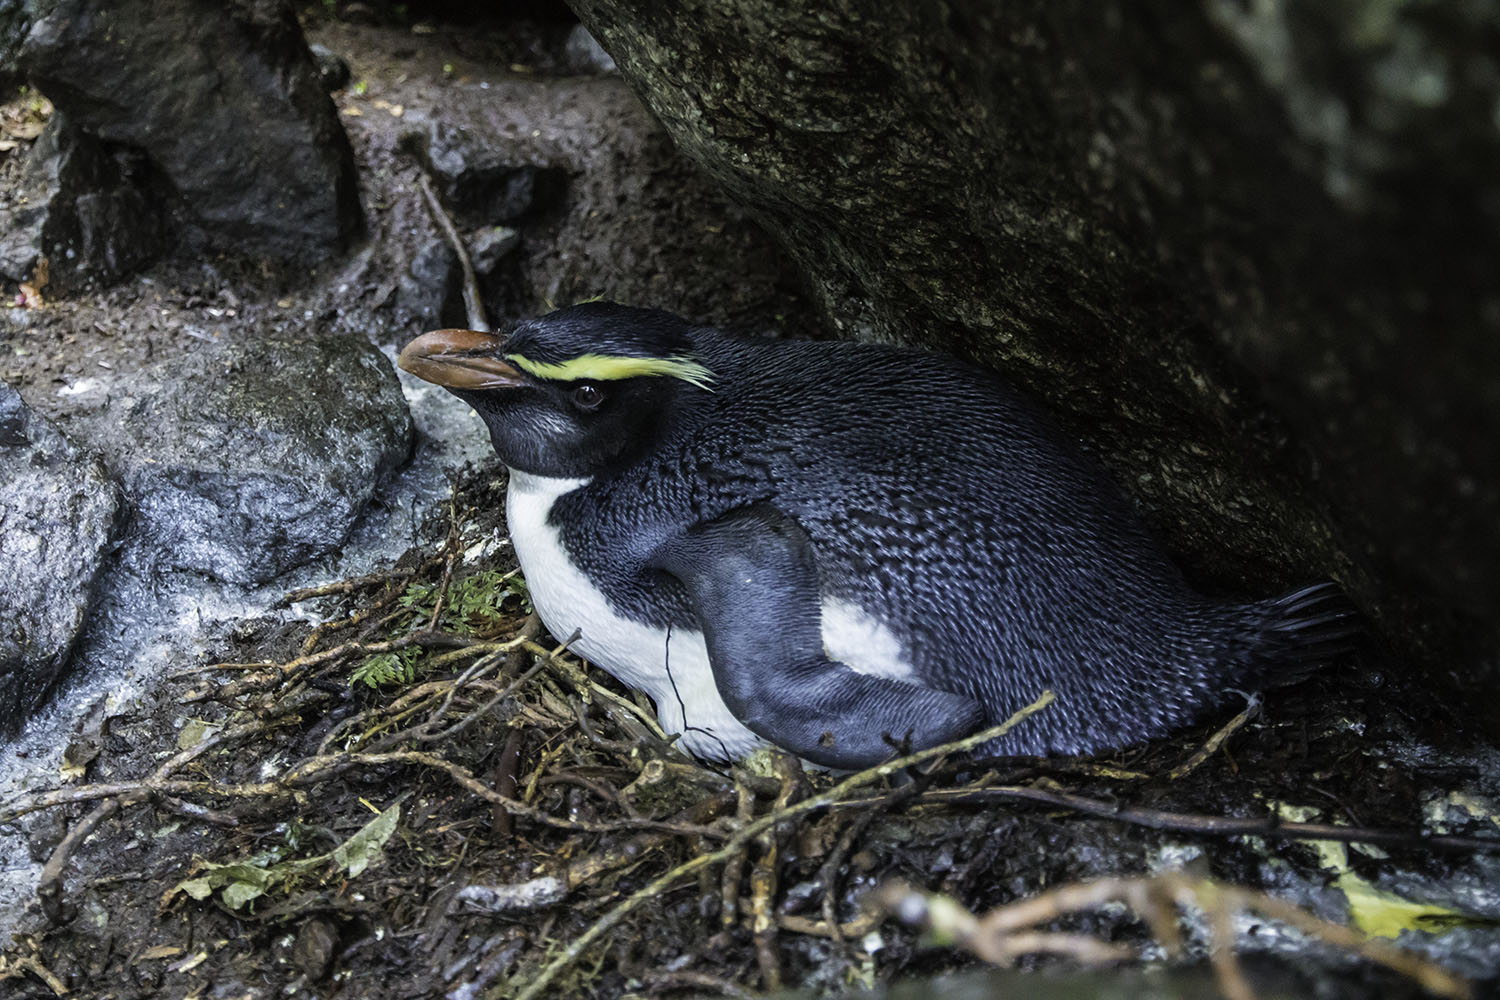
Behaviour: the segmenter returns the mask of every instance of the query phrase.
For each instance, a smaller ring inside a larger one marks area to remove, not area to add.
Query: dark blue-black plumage
[[[807,588],[781,587],[808,563],[818,598],[846,601],[875,615],[899,641],[920,684],[938,693],[929,704],[895,690],[889,711],[948,713],[927,739],[1003,720],[1050,687],[1058,700],[991,750],[1011,753],[1090,752],[1127,745],[1195,721],[1223,705],[1230,694],[1292,678],[1344,649],[1351,630],[1342,597],[1330,583],[1266,601],[1234,604],[1205,597],[1190,586],[1116,486],[1031,403],[995,375],[953,359],[907,349],[839,342],[786,342],[735,337],[658,312],[592,302],[518,324],[500,352],[556,362],[588,353],[646,357],[693,356],[714,373],[711,391],[671,377],[647,376],[605,385],[603,403],[587,409],[569,405],[572,382],[539,384],[508,391],[460,392],[485,418],[502,461],[527,473],[590,478],[589,484],[558,499],[551,516],[572,559],[620,613],[657,627],[701,630],[714,614],[754,618],[745,628],[718,627],[720,652],[747,661],[724,669],[754,673],[768,656],[789,655],[809,660],[798,672],[836,669],[806,647],[787,654],[757,637],[780,627],[776,614],[809,601]],[[706,610],[724,579],[703,575],[701,563],[738,558],[741,549],[771,553],[750,592]],[[827,697],[827,714],[849,713],[860,698],[885,699],[884,689],[869,685]],[[826,764],[867,763],[869,740],[861,753],[826,752]],[[782,706],[749,727],[772,740]],[[742,720],[733,686],[714,662],[721,692]],[[573,423],[561,434],[558,413]],[[826,697],[815,684],[806,698]]]

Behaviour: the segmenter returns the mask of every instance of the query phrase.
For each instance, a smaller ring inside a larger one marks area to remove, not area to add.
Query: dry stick
[[[525,735],[519,726],[511,726],[496,765],[491,775],[490,783],[500,795],[515,798],[518,789],[520,753]],[[496,803],[491,809],[492,828],[497,835],[508,836],[513,830],[514,824],[509,811]],[[522,640],[533,641],[542,634],[542,625],[539,615],[533,610],[524,622],[518,635]],[[500,673],[501,677],[513,677],[520,673],[525,653],[524,649],[518,648],[509,653]]]
[[[62,899],[63,877],[68,862],[79,845],[93,833],[96,828],[126,805],[146,800],[147,794],[141,793],[132,797],[111,800],[97,807],[71,828],[54,850],[44,868],[36,891],[44,912],[50,922],[54,924],[66,923],[76,913],[75,909]]]
[[[841,924],[835,924],[794,915],[781,915],[776,918],[781,929],[804,935],[830,938],[840,942],[850,939],[860,939],[878,926],[883,918],[883,913],[866,913],[855,919]]]
[[[746,851],[742,849],[727,860],[721,873],[721,923],[726,929],[733,926],[739,921],[739,900],[742,880],[747,859]],[[736,825],[742,829],[754,819],[754,791],[744,784],[736,772],[735,789],[737,800]]]
[[[829,936],[840,945],[844,943],[843,925],[838,922],[836,896],[839,878],[839,871],[848,852],[875,820],[906,800],[918,797],[925,787],[917,782],[910,782],[879,797],[873,806],[861,812],[857,819],[847,827],[819,869],[817,878],[824,887],[821,908],[824,919],[822,936]]]
[[[750,993],[729,980],[709,974],[688,970],[672,972],[656,972],[647,974],[642,977],[644,984],[650,989],[653,996],[665,990],[693,990],[697,996],[708,990],[734,1000],[755,1000],[760,995]]]
[[[1181,779],[1195,770],[1223,745],[1229,736],[1244,726],[1261,708],[1261,698],[1257,695],[1251,695],[1247,700],[1247,707],[1212,735],[1195,753],[1167,773],[1168,780],[1175,781]]]
[[[448,597],[453,571],[463,556],[456,498],[457,486],[455,481],[448,503],[449,528],[444,547],[444,568],[440,579],[432,613],[429,619],[427,631],[436,632]]]
[[[69,993],[67,986],[43,964],[38,956],[34,954],[19,958],[14,963],[8,964],[4,956],[0,954],[0,981],[13,977],[22,972],[29,972],[41,979],[58,997],[66,997]]]
[[[1489,838],[1428,834],[1397,830],[1285,821],[1275,816],[1246,818],[1172,812],[1128,806],[1067,792],[1029,786],[991,786],[978,789],[944,789],[926,792],[921,797],[922,803],[973,802],[1020,799],[1045,803],[1149,828],[1222,836],[1242,836],[1249,835],[1299,840],[1326,840],[1367,843],[1390,846],[1469,851],[1500,851],[1500,838]],[[839,803],[835,808],[851,808],[876,803],[878,798]]]
[[[356,627],[398,600],[406,591],[411,582],[440,563],[443,556],[431,556],[414,569],[404,572],[405,578],[400,586],[393,587],[379,597],[369,606],[359,609],[346,618],[317,625],[303,643],[303,653],[310,653],[324,637],[334,632]],[[407,613],[403,607],[396,614]],[[381,621],[389,620],[390,616]]]
[[[1360,932],[1315,916],[1293,904],[1257,891],[1189,876],[1177,871],[1150,876],[1115,877],[1061,886],[996,909],[978,919],[953,900],[892,883],[878,889],[874,900],[887,910],[906,918],[910,915],[965,934],[965,945],[982,957],[1000,954],[999,962],[1021,955],[1021,949],[1002,944],[1002,940],[1047,921],[1114,902],[1123,902],[1145,921],[1171,953],[1181,945],[1171,904],[1199,907],[1209,914],[1213,935],[1210,956],[1222,989],[1230,996],[1250,996],[1247,986],[1233,982],[1239,971],[1232,952],[1232,914],[1246,909],[1290,925],[1312,937],[1385,966],[1416,981],[1424,990],[1457,1000],[1466,1000],[1473,994],[1470,984],[1430,961],[1383,942],[1366,939]],[[1110,961],[1120,956],[1101,956]]]
[[[295,776],[295,784],[308,784],[327,777],[330,773],[362,765],[372,766],[396,763],[417,764],[445,772],[462,787],[489,802],[503,805],[512,813],[542,824],[565,830],[600,833],[628,830],[659,830],[676,835],[722,839],[727,835],[722,831],[711,827],[687,826],[643,818],[609,822],[562,819],[494,791],[461,766],[442,758],[418,750],[376,754],[349,754],[343,759],[323,764],[318,771]]]
[[[585,857],[571,863],[565,871],[564,881],[569,891],[607,871],[633,864],[674,838],[677,834],[666,832],[646,832],[638,835],[608,850]],[[673,815],[668,822],[681,827],[703,826],[713,821],[734,802],[733,793],[726,789]]]
[[[415,574],[417,570],[403,569],[393,569],[380,571],[339,581],[293,590],[284,595],[276,602],[277,606],[287,606],[291,604],[320,597],[350,594],[358,590],[373,586],[386,584],[394,580],[409,577]]]
[[[103,799],[127,798],[126,804],[133,804],[155,795],[190,794],[240,798],[261,798],[287,796],[296,788],[315,784],[354,767],[411,764],[443,771],[462,787],[492,803],[499,803],[517,815],[562,830],[596,833],[647,829],[662,830],[676,835],[724,839],[725,832],[711,827],[688,827],[641,818],[611,822],[598,822],[562,819],[507,796],[499,795],[458,764],[424,752],[404,751],[384,753],[349,753],[306,759],[279,779],[267,782],[229,785],[206,781],[160,779],[56,789],[13,803],[0,813],[0,823],[10,822],[22,815],[59,805]],[[110,808],[110,802],[99,809]]]
[[[418,183],[429,211],[458,258],[463,276],[463,298],[468,324],[471,330],[488,333],[491,329],[486,319],[471,258],[451,219],[443,208],[432,187],[429,179],[425,173],[418,173]]]
[[[774,911],[774,901],[778,886],[781,848],[789,832],[783,824],[767,829],[758,839],[760,855],[751,873],[751,928],[764,991],[776,991],[782,988],[781,970],[776,947],[777,924]],[[772,808],[773,813],[784,811],[803,791],[804,777],[798,758],[779,752],[774,758],[773,767],[781,786]]]
[[[377,712],[360,712],[338,723],[320,741],[316,754],[325,756],[330,745],[349,729],[367,722],[375,714],[381,715],[386,723],[395,724],[420,710],[423,702],[440,693],[449,692],[459,682],[450,678],[445,680],[424,682],[408,690]],[[475,649],[457,649],[432,658],[427,665],[430,670],[438,670],[450,663],[474,654]],[[487,691],[504,690],[499,685],[474,674],[474,666],[464,671],[465,686]],[[494,655],[493,651],[483,655],[476,665],[488,657]],[[374,726],[360,737],[364,738],[374,732]],[[514,639],[507,641],[518,646],[522,640]]]
[[[554,979],[578,960],[588,948],[644,902],[658,895],[677,880],[706,866],[722,862],[733,856],[765,829],[836,802],[855,789],[942,756],[965,752],[1004,735],[1026,718],[1050,704],[1054,699],[1053,691],[1046,690],[1037,700],[1014,714],[1004,723],[963,739],[914,753],[857,773],[825,792],[766,815],[742,827],[718,850],[692,859],[662,875],[618,904],[575,939],[518,994],[515,1000],[534,1000],[543,995]]]
[[[430,727],[447,712],[458,690],[497,659],[501,650],[496,650],[469,667],[448,689],[441,705],[422,724],[387,736],[370,748],[370,752],[375,752],[409,739],[419,742],[431,742],[450,738],[460,733],[486,714],[551,663],[581,635],[581,630],[576,630],[572,636],[534,664],[532,668],[513,680],[487,701],[444,730],[432,734]],[[512,653],[529,645],[532,641],[523,635],[509,641],[507,652]]]
[[[67,907],[62,900],[62,882],[67,865],[75,851],[100,824],[124,806],[143,801],[154,792],[137,786],[125,790],[122,797],[98,805],[74,825],[50,855],[38,883],[37,894],[49,919],[57,923],[66,918]],[[213,748],[238,740],[243,737],[262,733],[276,721],[273,717],[223,729],[173,756],[158,767],[154,774],[155,779],[162,779]],[[18,816],[46,807],[27,808],[24,801],[19,808],[0,810],[0,822],[8,822]],[[75,801],[88,801],[100,796],[78,797]]]

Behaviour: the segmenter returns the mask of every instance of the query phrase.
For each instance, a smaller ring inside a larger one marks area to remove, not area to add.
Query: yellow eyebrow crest
[[[611,356],[589,353],[556,363],[537,362],[518,354],[506,354],[505,359],[517,367],[537,377],[565,381],[579,380],[610,381],[642,376],[668,376],[680,379],[701,389],[712,391],[711,384],[715,379],[712,371],[699,362],[685,356],[654,357]]]

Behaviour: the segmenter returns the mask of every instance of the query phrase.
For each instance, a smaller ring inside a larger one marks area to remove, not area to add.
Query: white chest
[[[571,649],[628,685],[643,691],[653,699],[664,731],[683,734],[679,744],[696,756],[713,759],[739,759],[765,743],[738,721],[724,703],[716,685],[701,630],[673,629],[668,640],[667,631],[623,618],[571,561],[556,527],[547,522],[556,499],[589,483],[588,479],[558,479],[533,476],[512,470],[507,495],[507,518],[512,541],[535,608],[548,629],[558,638],[581,632]],[[916,678],[897,637],[857,605],[844,600],[823,600],[821,633],[827,655],[862,673],[911,682]]]

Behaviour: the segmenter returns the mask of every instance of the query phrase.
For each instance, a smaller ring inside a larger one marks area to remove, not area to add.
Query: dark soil
[[[512,995],[604,913],[657,876],[720,843],[690,833],[659,835],[646,817],[694,826],[717,797],[717,830],[734,812],[735,771],[705,769],[662,811],[627,788],[651,759],[688,764],[596,691],[586,702],[587,681],[626,696],[608,677],[563,656],[460,732],[434,741],[412,735],[423,718],[442,731],[489,701],[490,692],[455,680],[477,657],[434,668],[446,645],[432,645],[416,660],[413,681],[373,687],[349,678],[367,659],[356,651],[301,668],[276,668],[304,654],[310,627],[248,621],[219,654],[235,666],[193,671],[108,725],[88,780],[127,783],[147,777],[168,754],[208,735],[240,731],[176,774],[220,789],[182,796],[216,811],[209,823],[157,800],[124,808],[72,857],[55,925],[42,922],[11,956],[28,953],[82,996],[268,996],[271,990],[369,997]],[[949,893],[978,911],[1083,878],[1148,871],[1172,855],[1222,880],[1298,894],[1327,880],[1315,850],[1301,844],[1164,831],[1027,803],[921,804],[909,783],[872,785],[860,807],[817,812],[783,830],[773,914],[821,925],[826,891],[841,921],[858,920],[862,893],[892,877]],[[1429,791],[1479,777],[1463,765],[1403,764],[1389,755],[1413,723],[1386,690],[1349,690],[1341,676],[1326,676],[1283,694],[1196,770],[1174,781],[1165,774],[1212,734],[1212,726],[1104,761],[999,761],[991,779],[1083,795],[1107,804],[1212,816],[1262,816],[1276,803],[1318,804],[1326,821],[1416,830]],[[544,995],[613,997],[763,986],[766,970],[744,918],[725,920],[727,894],[751,899],[749,872],[766,851],[752,846],[743,886],[715,869],[677,882],[632,912]],[[428,522],[426,548],[407,553],[391,578],[321,601],[331,620],[352,623],[318,636],[315,651],[410,634],[426,617],[448,557],[498,536],[503,495],[500,472],[475,470],[457,488],[455,532],[442,515]],[[873,959],[864,938],[845,942],[785,927],[771,939],[781,981],[827,989],[962,968],[970,962],[954,951],[923,949],[914,933],[887,921]],[[427,751],[491,786],[509,734],[519,732],[517,797],[554,818],[619,824],[613,831],[559,830],[520,816],[506,818],[443,771],[408,762],[344,762],[282,794],[225,795],[227,787],[283,782],[321,753]],[[267,870],[328,853],[395,804],[401,819],[373,863],[355,877],[328,858],[273,883],[259,898],[231,907],[220,891],[200,902],[173,888],[219,864],[251,864]],[[614,859],[560,902],[501,914],[471,912],[454,898],[463,886],[514,886],[603,858]],[[1474,877],[1472,858],[1414,842],[1378,858],[1351,851],[1353,871],[1373,880],[1392,870],[1417,868],[1438,879]],[[526,621],[523,599],[512,593],[468,615],[453,643],[510,638]],[[1413,987],[1371,965],[1341,966],[1339,995],[1418,995]],[[1121,912],[1065,919],[1063,927],[1111,941],[1146,943],[1143,926]],[[471,566],[453,562],[448,594],[458,608],[480,573],[510,568],[504,556]],[[776,788],[746,776],[745,817],[769,812]],[[925,795],[972,782],[982,768],[958,763],[938,773]],[[1304,962],[1269,967],[1311,990],[1329,971]],[[32,820],[34,848],[45,855],[61,832],[50,812]],[[514,676],[539,661],[525,652],[492,677]],[[50,995],[30,977],[8,984],[21,997]],[[822,868],[836,850],[842,858],[827,885]],[[74,822],[96,803],[62,807]],[[815,789],[834,784],[829,774],[804,778]],[[391,620],[403,593],[416,608]]]

